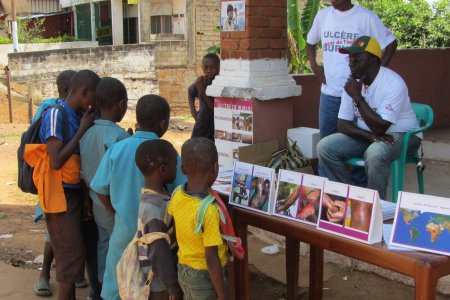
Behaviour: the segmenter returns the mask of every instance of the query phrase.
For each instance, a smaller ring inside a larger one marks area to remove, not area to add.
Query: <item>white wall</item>
[[[59,49],[82,48],[99,46],[97,41],[93,42],[89,41],[78,41],[76,42],[52,43],[43,43],[23,44],[19,44],[19,52],[26,52],[39,51]],[[0,44],[0,65],[8,65],[8,53],[13,53],[13,44]]]

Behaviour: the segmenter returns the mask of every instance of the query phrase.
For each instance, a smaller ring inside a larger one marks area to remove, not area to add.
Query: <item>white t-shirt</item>
[[[416,115],[412,109],[407,87],[403,79],[395,72],[385,67],[381,67],[375,79],[370,86],[363,86],[361,93],[371,108],[385,120],[393,124],[388,129],[385,133],[404,132],[413,130],[419,127]],[[351,97],[344,91],[343,91],[338,118],[345,120],[352,121],[356,118],[358,127],[365,130],[370,131],[370,130],[362,118],[358,110],[353,104]]]
[[[337,97],[341,97],[344,85],[350,73],[348,62],[348,55],[338,53],[339,48],[350,46],[356,38],[366,35],[374,37],[380,44],[383,49],[395,40],[395,36],[385,27],[377,15],[371,11],[355,4],[350,10],[343,12],[335,9],[331,6],[319,11],[316,16],[307,37],[307,43],[313,45],[322,41],[323,61],[326,80],[326,85],[322,85],[321,91],[325,94]]]

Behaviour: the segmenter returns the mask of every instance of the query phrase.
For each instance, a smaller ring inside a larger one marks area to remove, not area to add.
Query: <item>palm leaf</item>
[[[303,29],[302,36],[304,40],[306,40],[306,36],[310,29],[313,23],[315,17],[319,9],[320,4],[320,0],[307,0],[305,6],[305,7],[301,15],[301,28]]]

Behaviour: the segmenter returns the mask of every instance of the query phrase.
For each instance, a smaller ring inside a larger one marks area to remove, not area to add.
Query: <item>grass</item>
[[[20,139],[21,135],[21,133],[11,133],[9,134],[0,134],[0,139],[6,139],[11,138],[16,139]]]
[[[9,215],[2,213],[0,215],[0,220],[3,219],[5,219],[9,217]]]

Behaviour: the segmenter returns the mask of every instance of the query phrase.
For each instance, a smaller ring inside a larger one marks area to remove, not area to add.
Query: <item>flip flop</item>
[[[50,288],[49,282],[44,280],[38,280],[34,285],[34,291],[35,295],[43,297],[48,297],[52,296],[52,292]]]
[[[82,280],[76,282],[75,284],[76,288],[86,288],[88,285],[88,283],[86,279],[82,279]]]

